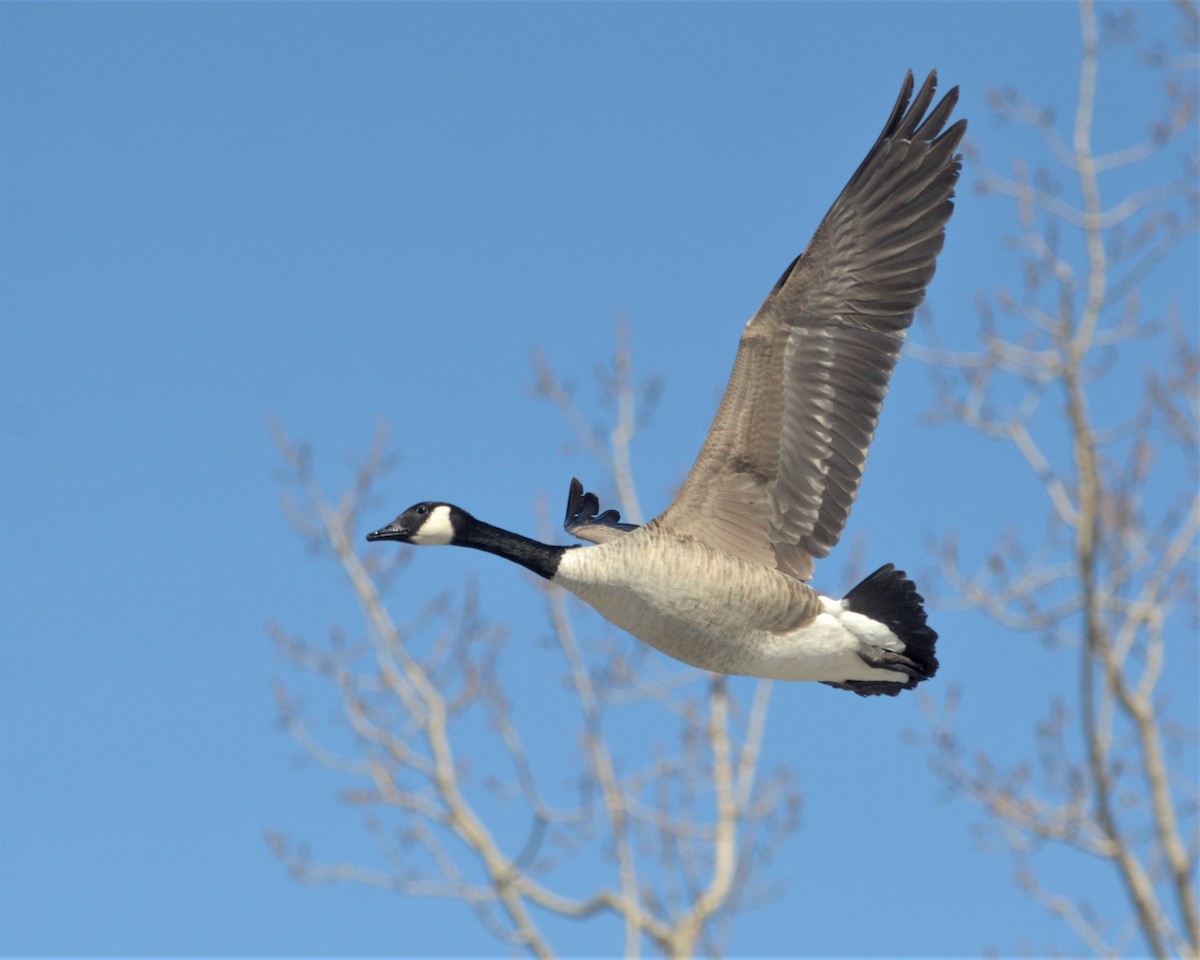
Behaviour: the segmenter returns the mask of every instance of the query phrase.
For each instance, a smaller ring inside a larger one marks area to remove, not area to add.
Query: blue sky
[[[659,510],[700,446],[745,320],[809,235],[878,132],[907,68],[959,85],[972,140],[1001,169],[1033,139],[989,116],[985,90],[1008,84],[1069,111],[1077,79],[1078,13],[1072,4],[6,4],[0,7],[2,549],[0,949],[9,954],[494,954],[499,947],[458,904],[410,903],[371,889],[298,886],[267,851],[263,833],[280,829],[333,856],[363,847],[358,819],[335,801],[336,780],[294,762],[298,750],[276,724],[270,684],[285,668],[266,633],[270,621],[315,636],[354,613],[337,575],[306,554],[283,518],[268,416],[314,446],[320,478],[335,489],[384,419],[400,459],[374,527],[417,499],[448,499],[495,523],[532,533],[537,494],[558,505],[570,477],[599,471],[563,450],[567,434],[555,412],[530,394],[530,350],[538,346],[590,402],[592,369],[610,355],[615,318],[628,316],[637,373],[666,383],[656,417],[633,447],[643,506]],[[806,797],[801,828],[770,870],[780,896],[736,924],[729,949],[738,954],[959,955],[1073,941],[1014,888],[1004,856],[980,853],[969,832],[976,811],[944,797],[920,749],[901,743],[901,730],[922,726],[916,697],[871,703],[812,685],[776,689],[765,766],[794,765]],[[926,369],[909,359],[899,369],[846,542],[864,537],[869,561],[929,570],[926,538],[955,531],[974,558],[1039,495],[1008,449],[921,423],[933,397]],[[964,725],[992,743],[1019,748],[1056,677],[1036,641],[943,609],[940,684],[965,686]],[[1016,274],[998,240],[1014,226],[1007,202],[973,196],[969,169],[928,303],[942,330],[973,344],[976,297]],[[545,631],[539,598],[516,571],[485,555],[428,550],[416,558],[401,590],[414,604],[476,571],[487,615],[513,626],[508,658],[520,662],[522,632]],[[1153,82],[1125,55],[1104,72],[1097,140],[1112,147],[1132,138]],[[1195,325],[1195,243],[1190,241],[1158,273]],[[1063,876],[1108,903],[1115,889],[1106,875],[1072,861]],[[563,953],[607,953],[586,928],[562,929]],[[1148,32],[1174,23],[1168,4],[1137,7]],[[845,590],[838,555],[816,573],[826,591]]]

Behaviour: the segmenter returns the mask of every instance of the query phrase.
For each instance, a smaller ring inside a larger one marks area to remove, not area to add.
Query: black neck
[[[456,529],[454,541],[456,545],[466,546],[495,554],[520,564],[546,579],[553,579],[560,561],[567,547],[548,545],[471,518],[470,523],[463,529]]]

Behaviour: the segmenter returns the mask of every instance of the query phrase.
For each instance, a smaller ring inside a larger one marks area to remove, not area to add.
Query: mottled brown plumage
[[[814,558],[825,557],[839,538],[856,495],[889,380],[908,328],[933,276],[961,164],[955,152],[966,128],[964,119],[942,130],[958,98],[954,87],[926,117],[936,86],[936,72],[931,73],[909,107],[913,84],[911,71],[881,135],[823,220],[803,254],[792,263],[744,329],[730,382],[702,449],[678,496],[660,519],[666,529],[700,539],[740,559],[778,569],[804,581],[811,577]]]

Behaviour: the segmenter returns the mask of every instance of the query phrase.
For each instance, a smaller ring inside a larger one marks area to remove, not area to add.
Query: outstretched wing
[[[600,513],[598,497],[594,493],[586,492],[578,479],[572,478],[564,523],[564,528],[567,533],[576,538],[598,544],[608,542],[632,530],[637,529],[638,525],[620,522],[620,513],[613,508]]]
[[[774,567],[806,581],[811,575],[814,557],[824,557],[839,538],[856,494],[889,380],[909,325],[935,270],[962,161],[955,153],[965,130],[965,119],[943,130],[958,98],[955,87],[927,114],[936,88],[936,73],[931,73],[909,106],[914,82],[910,71],[882,133],[823,220],[804,252],[790,265],[745,328],[729,384],[704,445],[677,498],[659,520],[663,525],[748,561]]]

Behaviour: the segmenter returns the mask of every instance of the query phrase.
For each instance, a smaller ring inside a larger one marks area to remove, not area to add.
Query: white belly
[[[754,567],[695,542],[677,541],[667,549],[635,532],[610,543],[571,550],[564,555],[554,581],[582,599],[613,623],[673,658],[713,672],[790,680],[906,680],[904,674],[868,667],[857,654],[861,640],[900,650],[903,645],[884,625],[846,610],[839,599],[815,598],[806,586],[774,570]]]

